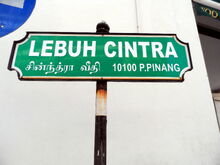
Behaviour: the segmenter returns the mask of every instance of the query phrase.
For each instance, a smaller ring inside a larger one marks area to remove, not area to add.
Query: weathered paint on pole
[[[96,111],[95,130],[95,140],[94,159],[94,165],[106,165],[106,155],[107,155],[106,151],[107,145],[106,146],[107,136],[107,106],[107,81],[103,80],[98,80],[96,86]],[[97,31],[95,32],[104,34],[105,33],[109,33],[110,28],[109,27],[106,23],[102,22],[96,25],[98,26],[96,27]]]
[[[96,98],[96,111],[95,130],[95,140],[94,159],[94,165],[106,165],[106,142],[107,138],[106,132],[107,128],[107,112],[106,108],[107,100],[107,81],[97,81]]]

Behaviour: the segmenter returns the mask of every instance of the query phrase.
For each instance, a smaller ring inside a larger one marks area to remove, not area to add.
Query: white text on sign
[[[165,44],[160,43],[162,42],[131,42],[133,43],[120,41],[118,42],[109,41],[104,44],[104,48],[103,48],[105,56],[109,58],[117,57],[122,58],[124,57],[129,58],[136,58],[139,56],[146,58],[149,56],[148,51],[149,49],[152,53],[151,55],[152,57],[153,58],[167,58],[171,57],[178,58],[178,56],[172,42],[168,42]],[[51,57],[49,56],[61,57],[65,56],[68,54],[72,57],[79,57],[77,56],[88,57],[88,56],[95,57],[96,55],[96,41],[70,41],[68,42],[60,40],[58,41],[48,40],[44,40],[41,47],[40,51],[36,51],[36,41],[32,40],[30,45],[29,56],[36,56]],[[138,49],[141,49],[141,53],[138,53]],[[54,52],[51,51],[54,50]],[[118,49],[113,49],[116,48]],[[164,50],[166,51],[161,51]]]

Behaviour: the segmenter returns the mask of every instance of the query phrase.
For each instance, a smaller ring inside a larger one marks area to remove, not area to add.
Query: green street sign
[[[111,33],[107,34],[85,33],[67,33],[33,32],[28,32],[26,36],[22,40],[14,42],[9,65],[9,70],[15,70],[18,74],[19,79],[26,80],[31,80],[35,79],[40,80],[99,80],[134,81],[183,81],[183,77],[186,71],[192,70],[192,66],[188,44],[181,41],[173,34],[125,34]]]

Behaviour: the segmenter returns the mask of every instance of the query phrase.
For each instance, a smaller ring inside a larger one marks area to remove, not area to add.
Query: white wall
[[[8,71],[7,67],[13,41],[23,38],[26,31],[58,31],[81,32],[95,32],[96,24],[103,20],[109,24],[112,32],[137,32],[137,22],[136,18],[134,0],[68,0],[64,1],[56,0],[37,0],[36,7],[30,19],[17,31],[0,39],[0,73],[1,77],[0,86],[0,164],[5,165],[53,165],[92,164],[93,160],[95,100],[95,82],[59,82],[19,81],[15,72]],[[173,0],[137,0],[139,27],[139,31],[145,33],[176,33],[181,40],[189,43],[193,65],[193,70],[186,73],[184,82],[180,83],[114,82],[108,82],[108,141],[107,164],[119,165],[123,164],[132,165],[141,165],[145,164],[158,165],[164,164],[171,165],[215,165],[220,163],[220,145],[219,132],[205,66],[190,0],[183,0],[179,1]]]

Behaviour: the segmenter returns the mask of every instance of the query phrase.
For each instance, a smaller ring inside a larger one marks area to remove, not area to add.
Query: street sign
[[[36,1],[37,0],[0,0],[0,37],[2,37],[12,32],[17,29],[28,19],[32,12],[34,8]]]
[[[17,71],[19,79],[26,80],[38,79],[39,80],[100,80],[137,81],[183,81],[184,72],[191,70],[192,66],[188,44],[182,42],[173,34],[121,34],[115,33],[107,34],[85,33],[67,33],[33,32],[28,32],[26,36],[22,40],[14,42],[12,50],[11,57],[9,64],[9,69]]]

